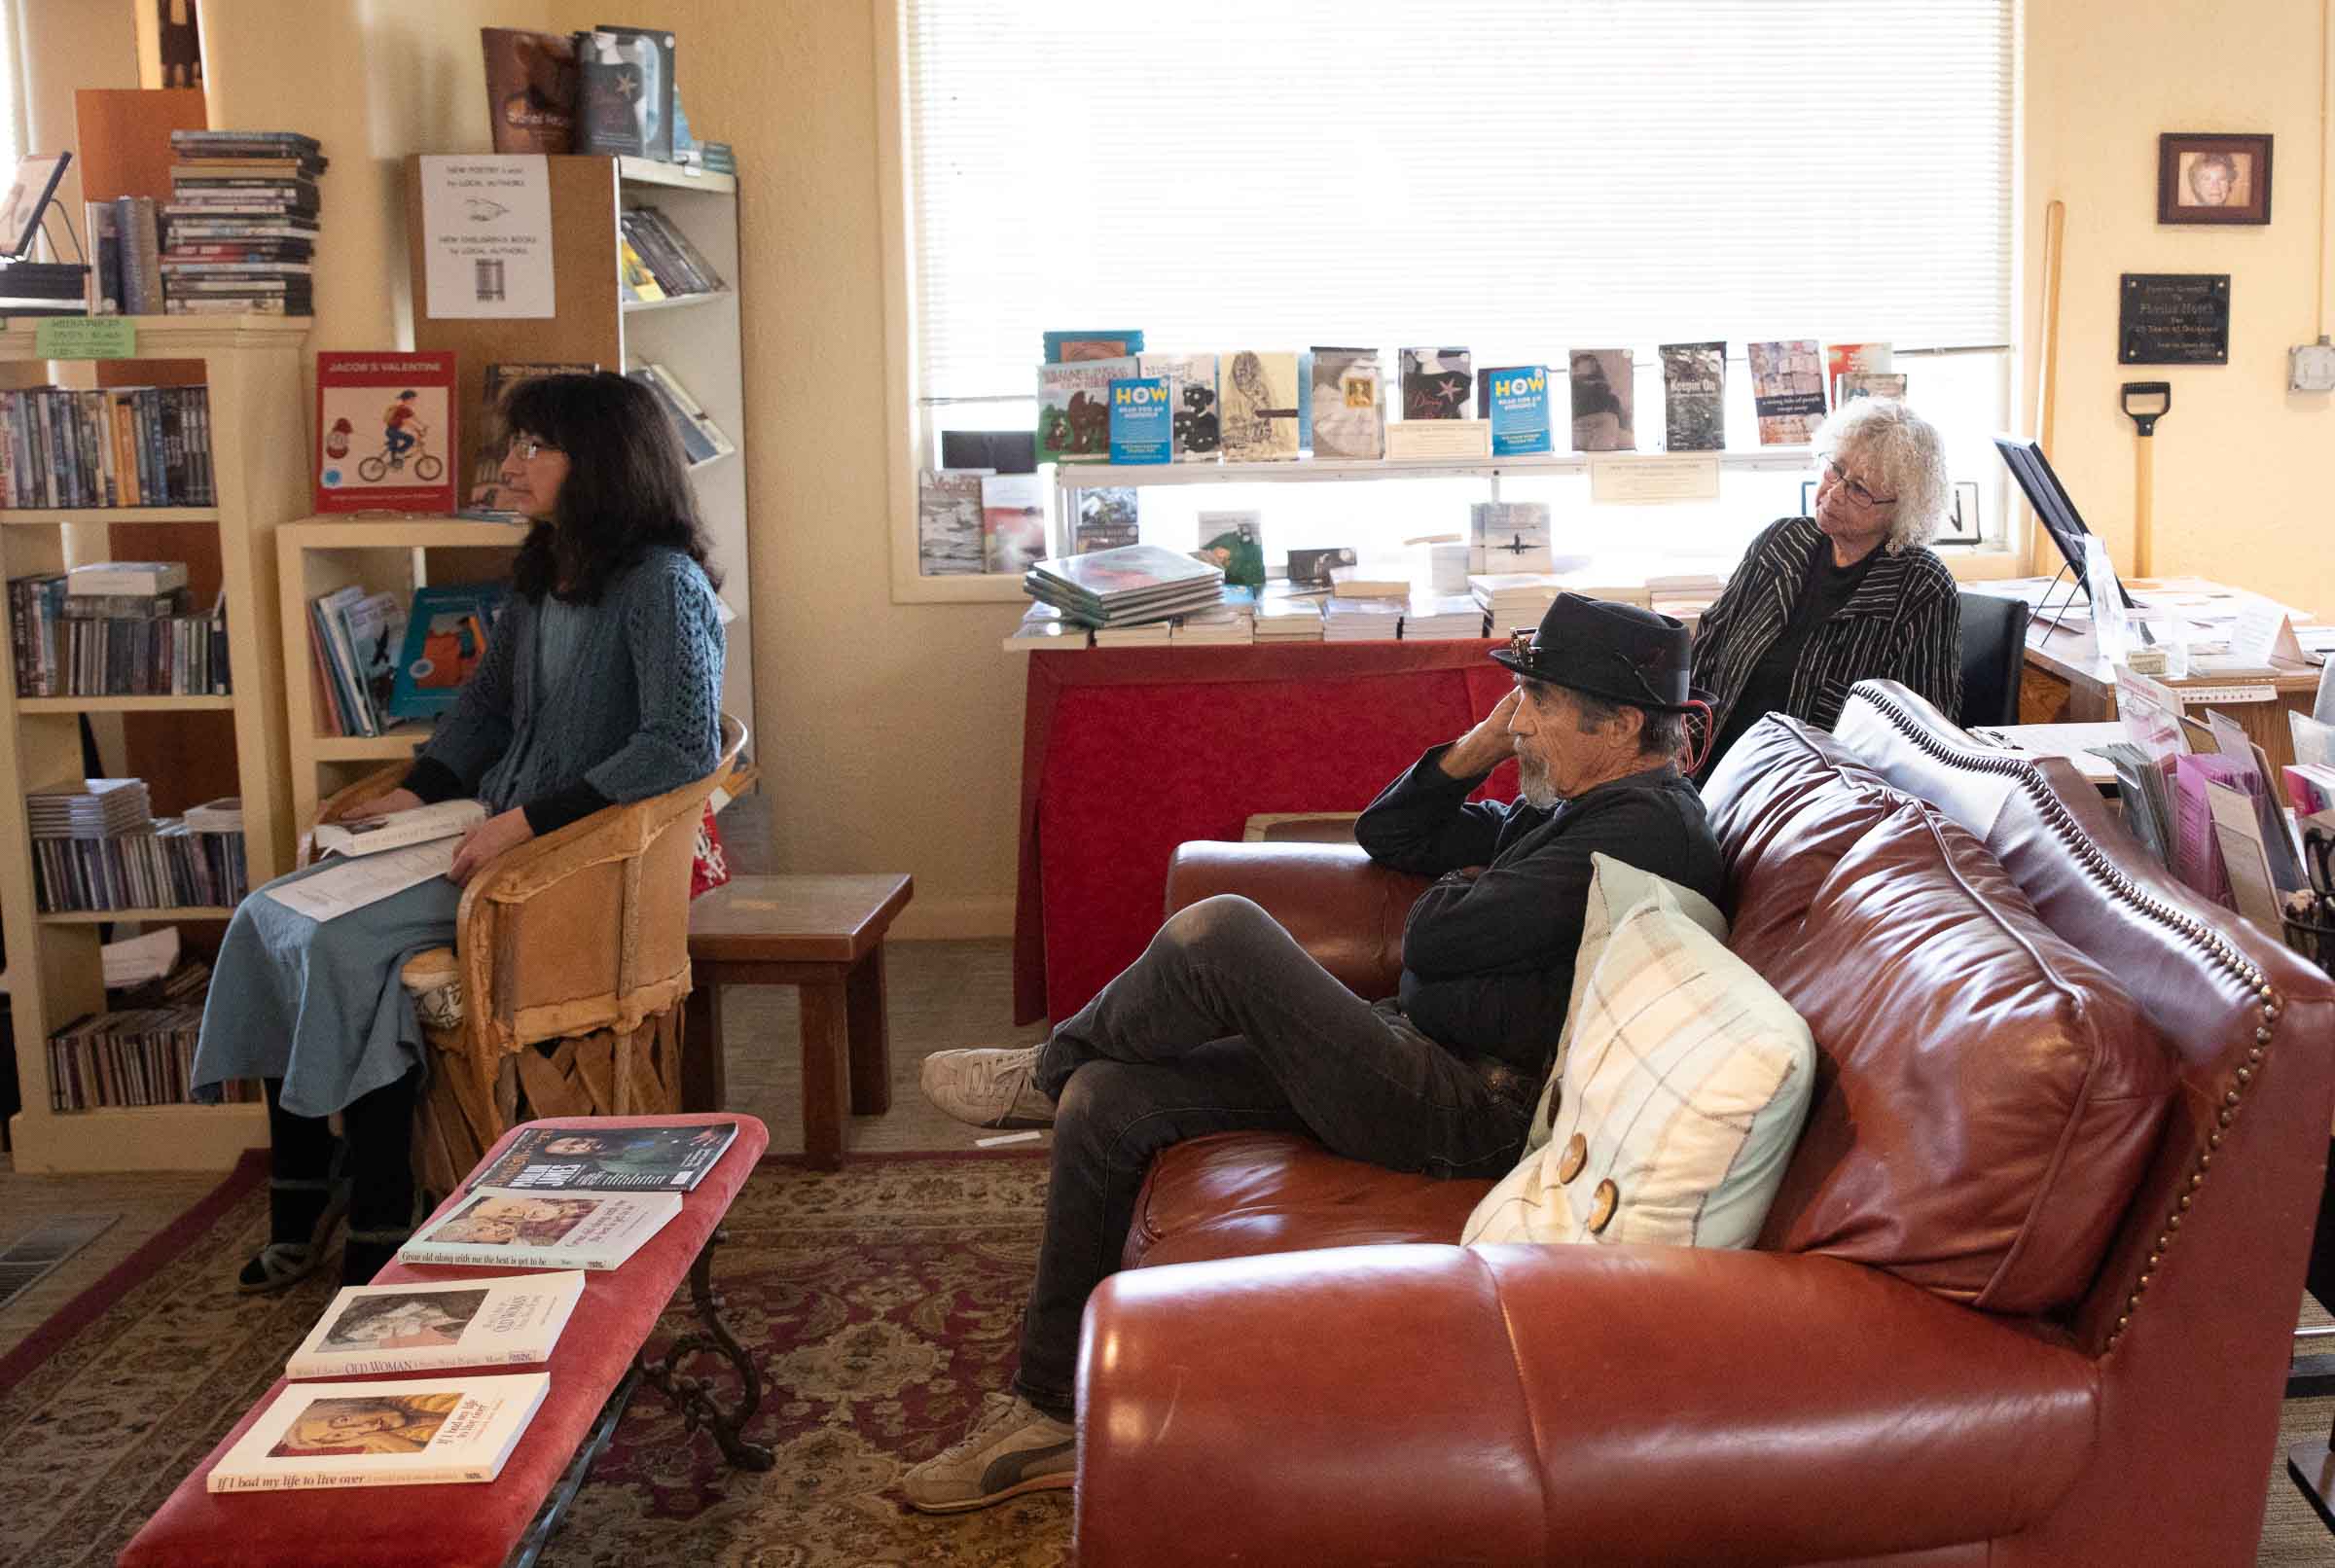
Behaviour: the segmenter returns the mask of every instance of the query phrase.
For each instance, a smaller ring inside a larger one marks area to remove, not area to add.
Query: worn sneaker
[[[921,1512],[939,1514],[963,1512],[990,1506],[1027,1491],[1073,1486],[1076,1455],[1075,1432],[1071,1425],[1044,1414],[1020,1396],[997,1393],[986,1397],[984,1412],[966,1436],[938,1455],[908,1470],[901,1484],[909,1505]]]
[[[920,1087],[928,1102],[951,1117],[976,1126],[995,1128],[1051,1127],[1056,1118],[1056,1105],[1033,1083],[1039,1046],[1017,1049],[971,1049],[937,1051],[927,1056],[921,1066]]]

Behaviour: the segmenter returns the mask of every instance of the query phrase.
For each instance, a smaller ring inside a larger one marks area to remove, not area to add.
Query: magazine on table
[[[664,1126],[537,1125],[521,1128],[501,1156],[482,1169],[470,1186],[530,1191],[616,1190],[687,1192],[695,1189],[737,1136],[736,1122]]]
[[[497,1278],[342,1288],[285,1366],[288,1379],[336,1378],[502,1366],[536,1366],[547,1362],[584,1289],[583,1270]]]
[[[212,1493],[334,1487],[486,1482],[494,1480],[549,1391],[548,1372],[481,1376],[295,1384],[283,1390],[212,1470],[206,1487]]]
[[[553,1193],[479,1187],[440,1219],[407,1241],[396,1256],[406,1264],[572,1269],[614,1269],[682,1210],[683,1200],[678,1192]]]

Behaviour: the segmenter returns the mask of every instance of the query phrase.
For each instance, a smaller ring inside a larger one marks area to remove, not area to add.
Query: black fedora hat
[[[1680,621],[1634,606],[1565,591],[1549,607],[1535,632],[1515,631],[1506,647],[1491,651],[1491,658],[1520,674],[1607,699],[1663,712],[1688,712],[1692,641]]]

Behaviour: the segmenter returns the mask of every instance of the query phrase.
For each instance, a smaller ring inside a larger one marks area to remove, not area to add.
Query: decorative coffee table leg
[[[772,1469],[775,1454],[770,1447],[746,1442],[741,1435],[757,1412],[762,1395],[761,1377],[752,1358],[718,1317],[722,1300],[710,1283],[712,1250],[727,1237],[718,1228],[693,1263],[690,1277],[692,1303],[705,1332],[681,1334],[667,1347],[663,1358],[649,1360],[644,1349],[637,1359],[641,1377],[672,1399],[683,1414],[686,1430],[693,1433],[701,1426],[709,1430],[728,1460],[736,1468],[759,1471]],[[676,1369],[685,1357],[716,1353],[727,1357],[738,1373],[742,1393],[736,1409],[726,1411],[713,1396],[710,1379],[680,1373]]]

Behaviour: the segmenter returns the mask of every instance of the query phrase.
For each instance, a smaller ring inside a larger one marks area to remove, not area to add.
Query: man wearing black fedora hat
[[[1698,793],[1679,771],[1691,650],[1681,624],[1641,609],[1567,594],[1492,657],[1515,673],[1515,688],[1464,736],[1429,750],[1364,811],[1356,837],[1376,861],[1436,878],[1407,916],[1399,995],[1373,1003],[1351,994],[1257,904],[1230,894],[1202,901],[1171,915],[1142,955],[1039,1047],[936,1052],[925,1061],[921,1086],[936,1107],[979,1126],[1055,1126],[1047,1216],[1012,1395],[997,1394],[964,1440],[908,1472],[903,1487],[912,1506],[935,1513],[980,1508],[1024,1491],[1070,1485],[1076,1457],[1071,1407],[1080,1323],[1087,1296],[1118,1264],[1145,1170],[1164,1147],[1226,1129],[1303,1131],[1347,1158],[1447,1176],[1499,1176],[1516,1161],[1565,1019],[1595,854],[1603,853],[1718,900],[1722,864]],[[1519,762],[1522,801],[1505,804],[1466,799],[1511,755]]]

